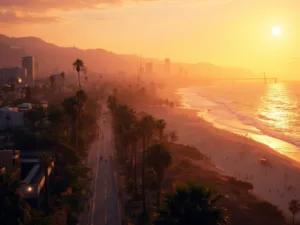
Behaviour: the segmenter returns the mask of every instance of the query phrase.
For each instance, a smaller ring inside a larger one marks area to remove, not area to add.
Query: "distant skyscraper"
[[[35,61],[33,56],[25,56],[27,57],[22,57],[22,68],[25,68],[27,71],[27,79],[26,84],[28,84],[30,86],[34,86],[35,78]]]
[[[153,71],[153,64],[151,63],[147,63],[146,66],[145,71],[147,75],[152,75]]]
[[[165,75],[170,75],[170,60],[171,59],[167,58],[165,60]]]
[[[180,67],[179,72],[179,76],[182,76],[183,74],[183,69],[184,68]]]
[[[139,68],[137,76],[137,80],[140,80],[142,77],[144,73],[143,61],[142,54],[141,56],[140,67]]]

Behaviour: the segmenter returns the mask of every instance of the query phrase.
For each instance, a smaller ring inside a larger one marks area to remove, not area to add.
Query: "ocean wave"
[[[261,114],[257,114],[257,117],[263,120],[273,121],[277,121],[276,120],[267,116]]]
[[[257,118],[253,116],[247,115],[244,113],[236,110],[231,107],[232,101],[224,99],[205,96],[201,96],[198,100],[194,99],[189,102],[197,102],[197,106],[201,102],[201,98],[208,102],[212,102],[214,106],[209,111],[210,117],[215,117],[213,121],[228,128],[229,130],[233,128],[236,129],[242,129],[248,133],[249,129],[250,128],[244,127],[244,129],[240,126],[236,124],[236,127],[232,126],[233,124],[228,123],[228,119],[233,118],[237,119],[240,123],[251,127],[251,126],[257,129],[263,134],[289,143],[300,147],[300,142],[297,138],[287,135],[282,132],[276,131],[259,119],[271,120],[275,120],[259,114]],[[196,106],[192,108],[197,108]]]

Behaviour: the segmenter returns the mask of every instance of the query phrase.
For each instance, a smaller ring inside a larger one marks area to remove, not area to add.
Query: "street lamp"
[[[30,186],[27,187],[27,192],[32,192],[32,187]]]

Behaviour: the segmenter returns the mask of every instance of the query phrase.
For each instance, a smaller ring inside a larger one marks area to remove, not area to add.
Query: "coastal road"
[[[98,124],[101,130],[100,132],[99,139],[91,147],[88,159],[88,164],[93,170],[94,176],[94,180],[91,188],[93,195],[87,208],[80,220],[80,225],[121,225],[118,191],[118,187],[116,178],[116,174],[111,157],[113,157],[114,151],[112,143],[112,134],[111,117],[108,109],[104,106],[103,112],[99,119]]]

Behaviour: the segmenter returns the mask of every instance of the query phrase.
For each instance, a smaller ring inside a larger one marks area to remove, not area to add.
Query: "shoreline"
[[[197,116],[217,128],[223,130],[239,135],[246,136],[257,142],[261,143],[268,146],[274,151],[279,153],[291,159],[300,165],[300,147],[293,143],[283,139],[278,138],[278,137],[266,134],[261,132],[259,133],[253,131],[251,126],[248,130],[245,126],[243,130],[235,127],[231,127],[222,123],[213,121],[215,120],[213,115],[207,114],[203,111],[197,109],[191,108],[183,103],[183,98],[180,93],[179,89],[173,89],[171,94],[169,93],[172,98],[176,100],[183,109],[188,109],[197,111]],[[257,127],[252,127],[255,129]]]
[[[289,154],[273,146],[277,144],[282,144],[286,146],[288,146],[292,149],[299,149],[299,147],[293,144],[283,140],[270,136],[263,134],[257,134],[249,132],[248,133],[247,138],[248,138],[269,148],[280,157],[283,157],[292,162],[294,166],[299,167],[300,169],[300,160],[299,156],[295,156],[294,157],[292,153]],[[187,108],[186,106],[182,104],[182,100],[179,93],[177,93],[179,88],[172,88],[162,93],[162,96],[172,100],[172,101],[177,102],[179,103],[177,109],[183,110],[187,110],[192,112],[203,122],[205,122],[217,129],[231,133],[235,135],[241,136],[245,136],[245,133],[228,129],[226,126],[221,124],[215,123],[204,116],[202,116],[202,112],[196,109],[191,108]],[[276,144],[270,144],[266,143],[266,139],[268,139],[268,141],[276,142]]]
[[[225,174],[247,182],[252,183],[254,187],[253,194],[272,203],[278,207],[285,215],[290,216],[288,209],[288,202],[293,199],[296,199],[300,193],[300,183],[298,179],[300,172],[300,164],[296,161],[282,154],[262,143],[252,139],[217,127],[197,115],[198,110],[176,107],[172,108],[168,107],[158,107],[148,106],[139,110],[152,114],[154,117],[165,119],[168,125],[167,130],[175,130],[179,137],[179,143],[195,147],[202,153],[210,157],[215,166]],[[178,102],[178,96],[174,93],[175,89],[164,93],[160,93],[162,98],[167,98],[172,101]],[[260,160],[263,158],[271,162],[272,168],[262,165]],[[299,214],[296,219],[300,218]]]

